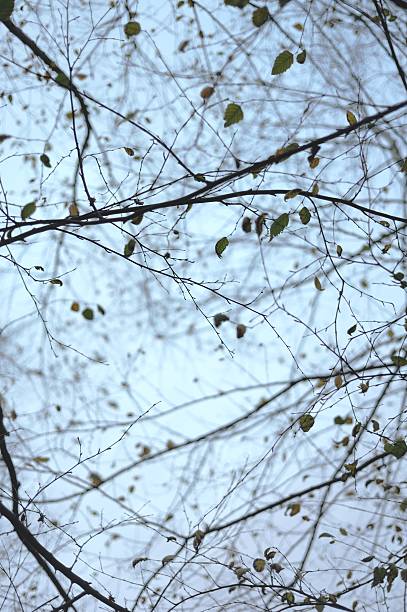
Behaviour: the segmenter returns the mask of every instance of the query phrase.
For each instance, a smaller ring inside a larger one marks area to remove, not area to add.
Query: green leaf
[[[21,213],[21,217],[23,221],[33,215],[36,210],[36,206],[35,202],[30,202],[24,206]]]
[[[249,3],[249,0],[224,0],[224,4],[228,6],[230,6],[242,9]]]
[[[55,79],[55,82],[61,86],[66,88],[70,88],[71,83],[68,77],[62,73],[58,73],[58,74]]]
[[[261,27],[265,23],[267,22],[270,16],[269,12],[267,8],[268,7],[259,7],[253,12],[252,16],[252,20],[253,24],[257,27]]]
[[[383,582],[387,572],[386,568],[382,566],[378,566],[374,568],[373,575],[372,587],[382,583]]]
[[[139,22],[133,21],[129,21],[124,27],[124,32],[127,37],[137,36],[141,31],[141,26]]]
[[[230,126],[243,120],[244,116],[243,112],[239,104],[234,103],[230,103],[227,107],[224,114],[224,122],[225,120],[224,126],[225,128]]]
[[[51,168],[52,166],[50,160],[50,158],[45,153],[40,156],[40,160],[45,167]]]
[[[407,359],[398,355],[392,355],[391,358],[391,360],[395,366],[400,367],[407,365]]]
[[[139,212],[141,213],[136,213],[136,214],[133,218],[132,216],[131,222],[132,224],[137,225],[141,224],[144,214],[143,212]]]
[[[126,257],[130,257],[133,253],[135,248],[136,242],[134,238],[131,238],[126,244],[124,248],[124,256]]]
[[[1,21],[8,20],[11,16],[14,9],[14,0],[0,0],[0,19]]]
[[[284,213],[278,217],[273,223],[270,228],[270,241],[277,236],[288,226],[289,220],[289,215],[286,213]]]
[[[218,240],[215,246],[215,251],[218,257],[221,258],[223,253],[228,246],[229,245],[229,241],[227,237],[222,237],[222,238]]]
[[[302,415],[299,421],[300,425],[300,429],[301,428],[303,432],[308,432],[313,426],[315,422],[314,418],[311,414],[307,413],[307,414]]]
[[[94,318],[94,313],[92,309],[90,308],[85,308],[82,312],[82,316],[87,320],[93,320]]]
[[[284,197],[284,201],[288,201],[290,199],[294,198],[301,193],[302,190],[297,188],[287,192]]]
[[[304,48],[296,57],[297,62],[300,64],[304,64],[306,59],[306,51]]]
[[[294,60],[293,55],[290,51],[285,50],[279,54],[276,58],[272,70],[272,75],[278,75],[288,70],[292,65]]]
[[[354,324],[354,325],[350,327],[347,331],[348,336],[349,335],[351,335],[356,331],[357,327],[357,324]]]
[[[292,592],[288,591],[289,592],[284,593],[282,597],[282,600],[287,602],[289,604],[294,604],[295,600],[295,596],[294,595]]]
[[[387,441],[384,444],[384,451],[392,455],[398,459],[402,458],[407,452],[407,444],[401,437],[393,442]]]
[[[303,207],[299,212],[300,219],[302,224],[307,225],[309,222],[311,218],[311,214],[308,208],[307,207]]]

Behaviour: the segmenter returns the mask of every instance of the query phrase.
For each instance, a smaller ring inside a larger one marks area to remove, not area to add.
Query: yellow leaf
[[[76,217],[74,216],[79,216],[79,211],[78,207],[76,203],[72,203],[69,207],[69,212],[70,216]]]
[[[339,373],[336,377],[335,375],[334,383],[337,389],[339,389],[341,388],[343,384],[343,380],[341,375]]]
[[[357,123],[357,119],[353,112],[349,110],[348,110],[346,114],[347,122],[348,120],[349,125],[353,126],[354,125]]]
[[[266,563],[265,559],[260,558],[256,558],[253,563],[253,567],[255,571],[260,572],[264,571],[266,564]]]
[[[324,288],[322,286],[320,281],[318,277],[316,276],[314,279],[314,284],[317,290],[320,291],[324,291]]]
[[[47,463],[49,461],[49,457],[40,456],[37,456],[33,458],[36,463]]]

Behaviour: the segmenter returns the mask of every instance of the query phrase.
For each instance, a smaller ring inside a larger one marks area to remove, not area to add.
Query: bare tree
[[[284,0],[259,3],[247,0],[171,1],[72,0],[33,2],[0,1],[2,63],[0,161],[2,317],[0,330],[1,378],[0,609],[9,611],[174,610],[328,610],[367,611],[407,609],[406,491],[406,290],[406,138],[407,82],[405,72],[406,5],[404,1]]]

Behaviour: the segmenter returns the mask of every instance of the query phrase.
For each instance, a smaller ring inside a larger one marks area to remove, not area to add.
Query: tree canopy
[[[1,257],[0,518],[0,608],[8,611],[177,610],[351,611],[356,612],[402,610],[407,607],[406,491],[407,303],[406,2],[402,0],[274,0],[260,3],[249,0],[71,0],[32,2],[1,0],[0,253]]]

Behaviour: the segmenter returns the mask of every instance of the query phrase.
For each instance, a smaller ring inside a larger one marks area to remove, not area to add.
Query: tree
[[[407,509],[404,464],[406,453],[406,147],[405,3],[376,0],[353,3],[337,0],[254,2],[247,0],[127,2],[101,0],[29,3],[3,0],[0,7],[2,38],[1,230],[2,286],[0,451],[1,455],[1,599],[4,610],[271,610],[401,610],[406,607],[407,553],[403,525]]]

